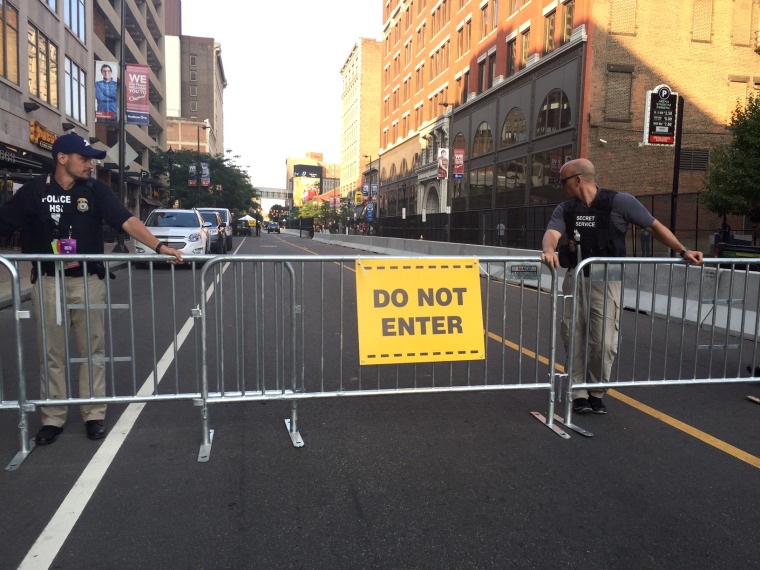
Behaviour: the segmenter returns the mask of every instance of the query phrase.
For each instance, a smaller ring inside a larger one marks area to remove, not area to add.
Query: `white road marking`
[[[146,403],[129,404],[99,448],[57,510],[20,565],[18,570],[37,570],[48,569],[52,564],[112,462],[139,417]],[[172,342],[156,365],[157,377],[156,385],[160,383],[172,363],[175,350]],[[179,351],[193,329],[195,319],[190,316],[177,335],[176,350]],[[138,391],[138,395],[151,395],[155,385],[152,372]],[[206,291],[206,301],[210,298],[214,290],[214,281]],[[223,265],[222,274],[231,265],[227,262]],[[235,251],[239,251],[242,242]]]

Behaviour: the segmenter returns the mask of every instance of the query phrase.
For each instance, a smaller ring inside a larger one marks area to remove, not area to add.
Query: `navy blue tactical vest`
[[[611,209],[617,192],[600,188],[590,207],[585,206],[580,200],[572,200],[564,209],[564,218],[568,240],[573,238],[576,229],[580,235],[581,254],[583,258],[598,257],[622,257],[626,256],[625,232],[616,228],[612,222]]]

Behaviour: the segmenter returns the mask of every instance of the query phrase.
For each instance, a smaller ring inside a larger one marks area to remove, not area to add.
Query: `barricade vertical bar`
[[[4,258],[0,258],[0,263],[6,266],[10,275],[14,318],[14,324],[16,340],[16,353],[18,377],[19,445],[19,450],[9,464],[4,469],[8,471],[15,471],[24,461],[35,447],[34,441],[29,437],[28,414],[30,410],[27,401],[27,393],[21,325],[22,314],[21,309],[21,294],[18,269],[15,265]]]
[[[291,356],[290,360],[291,364],[290,370],[291,378],[291,389],[294,394],[298,391],[297,377],[296,373],[298,366],[297,360],[299,357],[296,351],[297,346],[298,314],[303,321],[303,308],[299,314],[295,308],[299,302],[303,304],[304,298],[297,299],[296,295],[297,289],[296,277],[294,269],[291,263],[286,262],[283,267],[290,274],[291,282],[291,309],[290,338]],[[294,447],[304,447],[304,442],[298,430],[297,399],[291,400],[291,418],[284,421]],[[306,279],[302,270],[302,282]],[[303,358],[302,354],[299,358]]]
[[[208,374],[207,339],[206,298],[205,294],[201,293],[199,301],[200,310],[196,309],[193,316],[196,318],[200,317],[200,356],[201,368],[200,372],[201,376],[201,399],[199,403],[201,409],[202,431],[202,442],[198,456],[198,462],[208,462],[210,457],[211,447],[213,439],[213,430],[209,428],[208,405]],[[208,266],[205,266],[201,272],[200,279],[200,288],[201,292],[205,291],[206,275],[208,271]],[[196,325],[196,338],[198,338],[197,327]]]
[[[574,269],[574,273],[572,287],[572,296],[570,328],[567,351],[567,364],[566,368],[567,382],[564,425],[569,428],[584,436],[589,437],[594,436],[592,433],[574,424],[572,420],[572,397],[575,347],[576,337],[574,333],[574,326],[577,321],[578,315],[578,296],[581,292],[581,283],[588,280],[584,280],[583,277],[585,267],[590,265],[589,258],[581,261]],[[585,357],[584,362],[584,367],[588,368],[588,348],[587,343],[584,352]],[[588,338],[588,318],[586,318],[586,333],[585,338]],[[590,305],[586,301],[583,305]],[[579,250],[579,258],[581,258],[581,254]]]

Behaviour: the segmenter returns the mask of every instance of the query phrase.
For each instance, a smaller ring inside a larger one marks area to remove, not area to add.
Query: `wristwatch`
[[[157,254],[160,254],[160,250],[162,246],[167,246],[168,248],[168,244],[167,243],[163,241],[159,241],[155,247],[156,248],[154,248]]]
[[[684,258],[687,252],[688,253],[690,251],[688,248],[684,248],[679,252],[679,256],[682,258]]]

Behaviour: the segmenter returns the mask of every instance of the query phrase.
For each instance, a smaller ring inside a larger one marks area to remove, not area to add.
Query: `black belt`
[[[83,277],[84,273],[84,269],[80,264],[80,266],[64,270],[64,275],[67,277]],[[51,277],[56,275],[55,267],[43,266],[42,271],[42,275]],[[94,275],[98,274],[98,269],[91,264],[88,264],[87,271],[88,275]]]

